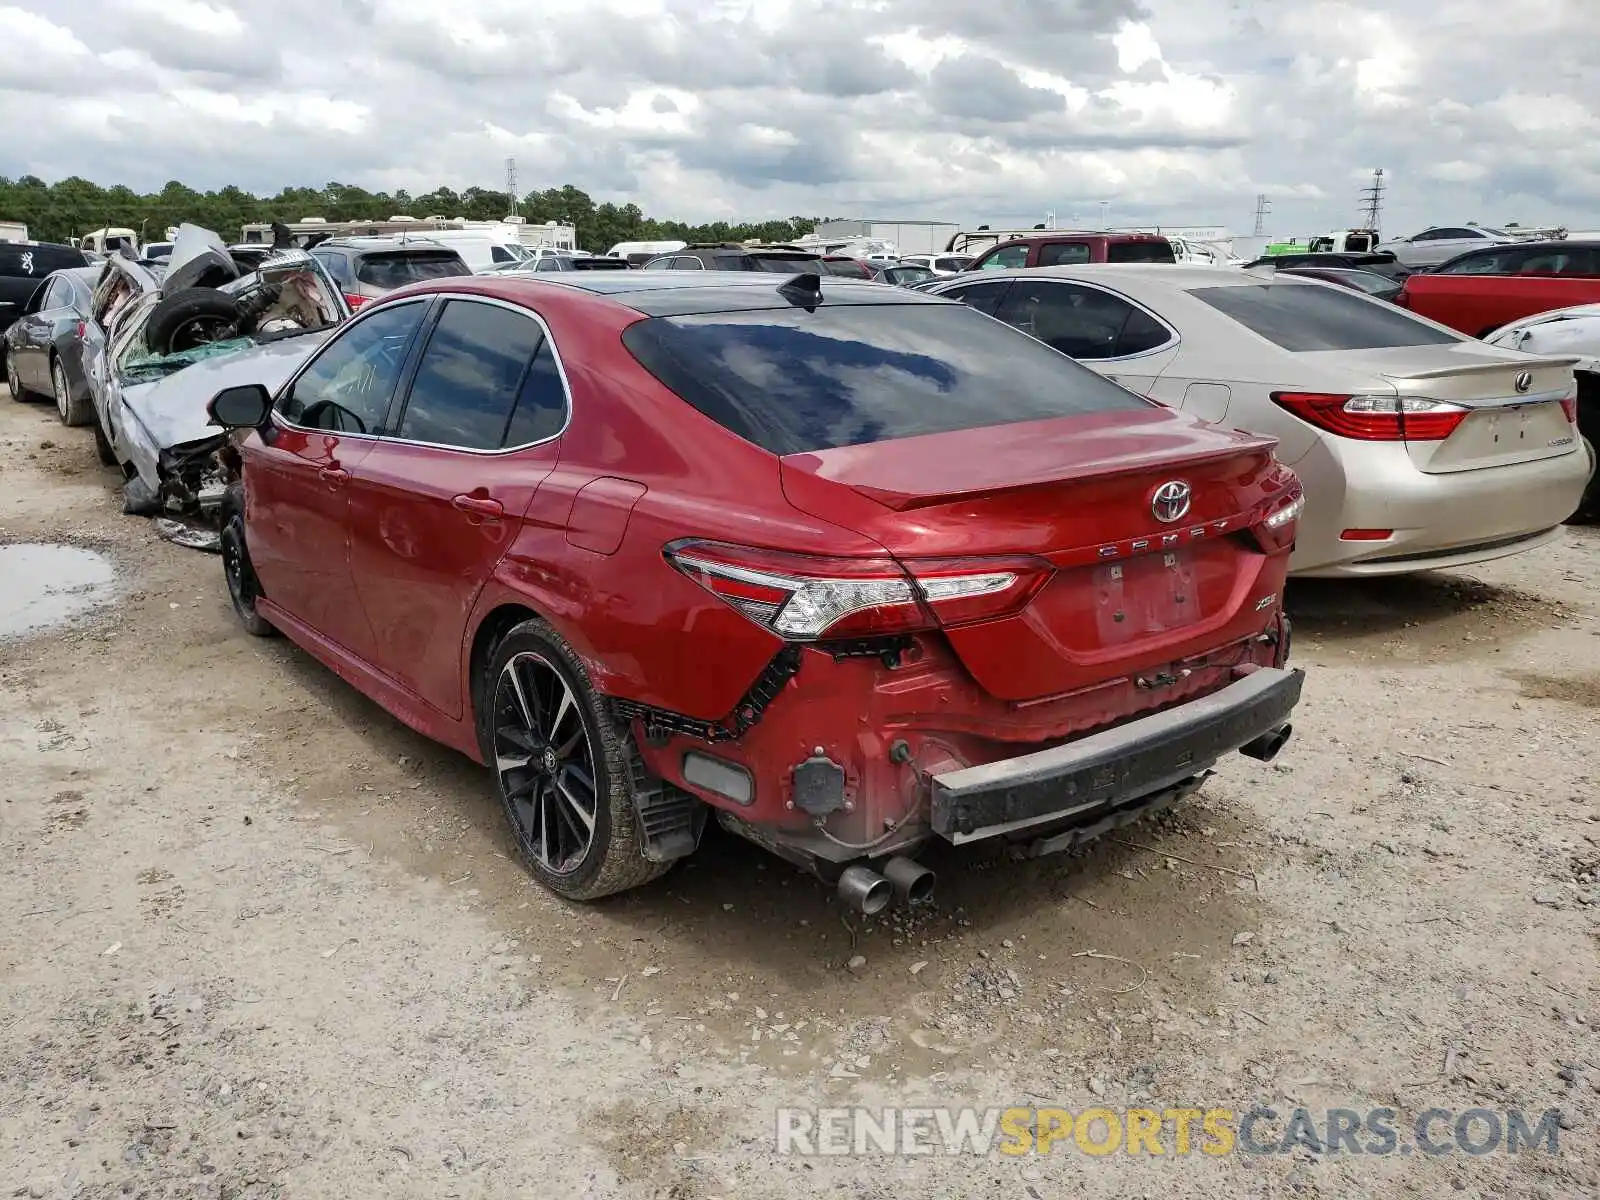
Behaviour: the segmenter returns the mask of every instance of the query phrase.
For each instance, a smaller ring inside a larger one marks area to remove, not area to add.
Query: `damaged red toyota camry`
[[[1060,850],[1187,796],[1226,753],[1269,759],[1287,737],[1303,674],[1286,666],[1291,638],[1280,600],[1302,492],[1268,439],[1210,427],[1135,395],[972,308],[896,288],[813,275],[621,273],[588,276],[451,278],[413,286],[361,310],[273,394],[241,373],[210,402],[213,422],[234,430],[223,542],[227,584],[251,633],[282,632],[409,725],[489,766],[528,869],[557,894],[587,900],[645,883],[696,848],[707,818],[830,881],[861,911],[930,895],[933,877],[914,857],[922,845],[1000,839],[1020,857]]]

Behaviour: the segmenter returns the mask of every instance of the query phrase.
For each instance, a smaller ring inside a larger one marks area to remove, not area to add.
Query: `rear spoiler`
[[[1415,372],[1396,373],[1388,377],[1412,380],[1424,380],[1474,374],[1485,374],[1508,370],[1518,365],[1515,361],[1497,362],[1474,364]],[[1578,356],[1541,356],[1529,355],[1527,359],[1547,367],[1574,367],[1584,360]]]

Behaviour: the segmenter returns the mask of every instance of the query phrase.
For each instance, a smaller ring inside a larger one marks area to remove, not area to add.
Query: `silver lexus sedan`
[[[1574,357],[1537,356],[1485,344],[1388,304],[1322,281],[1234,269],[1163,265],[1090,265],[972,273],[932,284],[927,291],[959,299],[1028,333],[1143,395],[1210,421],[1279,438],[1278,456],[1300,474],[1307,497],[1290,571],[1301,576],[1378,575],[1458,566],[1517,553],[1560,536],[1560,524],[1577,509],[1595,465],[1593,448],[1577,434]]]

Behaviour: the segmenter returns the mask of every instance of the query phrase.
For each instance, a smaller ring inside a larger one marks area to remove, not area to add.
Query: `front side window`
[[[642,269],[647,270],[663,270],[672,269],[675,260],[663,257],[653,259],[645,263]]]
[[[281,397],[276,409],[285,420],[297,426],[347,433],[370,434],[382,433],[388,409],[410,346],[428,305],[420,301],[377,309],[365,318],[350,325],[329,343]]]
[[[969,269],[974,259],[970,256],[944,256],[935,260],[933,265],[935,269],[942,272],[959,273]]]
[[[466,300],[449,300],[424,348],[396,434],[401,439],[470,450],[490,450],[502,448],[530,365],[544,338],[542,326],[530,316],[496,305]]]
[[[1022,268],[1027,266],[1028,248],[1025,244],[1002,247],[980,264],[980,269],[999,269]]]
[[[490,248],[492,262],[499,263],[506,263],[518,261],[516,257],[506,248],[497,244],[493,244]]]
[[[638,361],[679,397],[730,431],[773,454],[784,455],[974,428],[1106,411],[1143,411],[1147,402],[1028,338],[961,305],[911,303],[781,308],[649,318],[632,324],[622,340]]]
[[[1467,339],[1416,319],[1402,309],[1362,296],[1344,288],[1305,286],[1294,282],[1201,288],[1189,293],[1252,332],[1293,353],[1449,344]]]

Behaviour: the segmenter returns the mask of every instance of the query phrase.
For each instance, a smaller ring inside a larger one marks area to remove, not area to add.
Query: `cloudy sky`
[[[1352,224],[1372,166],[1388,171],[1387,233],[1467,220],[1600,226],[1600,73],[1589,68],[1600,29],[1597,0],[814,0],[472,0],[19,0],[0,0],[0,175],[83,176],[150,189],[173,177],[202,188],[234,183],[258,191],[337,180],[376,189],[503,186],[505,157],[516,156],[521,190],[572,182],[600,199],[635,200],[650,214],[703,220],[808,214],[926,218],[1032,224],[1053,209],[1059,223],[1108,221],[1222,224],[1248,234],[1258,192],[1272,198],[1268,231],[1287,237]]]

